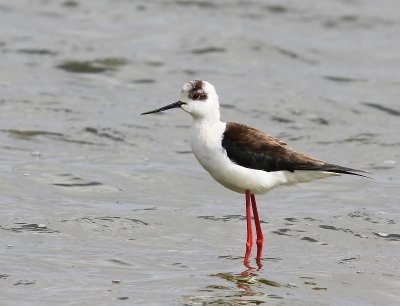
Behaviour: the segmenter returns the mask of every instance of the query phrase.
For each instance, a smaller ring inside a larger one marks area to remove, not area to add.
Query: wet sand
[[[367,2],[349,1],[297,2],[159,1],[93,1],[20,1],[0,5],[0,54],[0,108],[0,230],[2,234],[0,280],[0,305],[245,305],[249,304],[292,305],[398,305],[400,301],[400,199],[399,160],[400,137],[398,12],[400,7],[397,1]],[[178,110],[154,116],[139,116],[141,112],[176,101],[181,87],[189,79],[206,79],[216,86],[221,102],[222,119],[249,124],[280,138],[294,147],[331,162],[372,172],[373,179],[343,176],[288,188],[280,188],[257,198],[266,240],[262,270],[248,270],[242,265],[245,239],[244,197],[218,186],[191,156],[188,138],[191,117]]]

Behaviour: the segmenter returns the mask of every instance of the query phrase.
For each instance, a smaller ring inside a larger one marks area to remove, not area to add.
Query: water
[[[275,305],[395,305],[400,302],[399,159],[400,137],[399,74],[398,3],[390,0],[379,3],[350,1],[299,2],[163,1],[17,1],[0,4],[1,39],[0,84],[0,155],[1,305],[139,305],[264,304]],[[354,177],[341,177],[289,188],[278,189],[257,198],[266,238],[264,268],[247,272],[242,264],[245,238],[244,197],[219,187],[196,162],[190,152],[187,133],[192,119],[178,109],[161,115],[139,116],[141,112],[176,101],[181,86],[189,79],[206,79],[215,85],[221,99],[223,119],[246,123],[280,137],[294,147],[332,162],[373,172],[373,180]]]

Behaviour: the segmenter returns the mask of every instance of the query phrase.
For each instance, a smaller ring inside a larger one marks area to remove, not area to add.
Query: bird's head
[[[219,119],[219,108],[218,97],[215,89],[213,85],[206,81],[197,80],[193,80],[186,83],[182,88],[179,101],[157,109],[143,113],[142,115],[160,112],[166,110],[174,108],[180,108],[192,115],[193,119],[210,117]]]

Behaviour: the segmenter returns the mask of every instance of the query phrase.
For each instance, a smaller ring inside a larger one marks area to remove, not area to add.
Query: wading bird
[[[260,267],[264,240],[256,203],[255,194],[263,194],[275,187],[292,185],[341,174],[347,174],[363,176],[364,171],[344,167],[328,163],[288,147],[285,143],[276,138],[249,126],[237,123],[220,121],[219,100],[214,86],[207,81],[195,80],[186,83],[182,88],[179,101],[154,110],[142,113],[142,115],[156,113],[175,108],[180,108],[191,115],[193,119],[190,138],[191,149],[197,160],[214,179],[225,187],[238,193],[245,194],[246,204],[247,233],[246,248],[244,260],[245,266],[249,267],[250,258],[253,242],[252,225],[251,220],[253,211],[256,233],[257,256],[256,261]]]

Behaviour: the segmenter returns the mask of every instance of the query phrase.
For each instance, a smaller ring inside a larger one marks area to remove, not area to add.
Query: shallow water
[[[0,228],[2,240],[0,256],[0,305],[115,305],[119,304],[186,305],[216,304],[323,305],[397,305],[400,301],[400,210],[399,149],[400,145],[399,62],[398,18],[399,4],[393,0],[381,1],[379,6],[372,2],[344,1],[302,2],[158,1],[16,1],[0,5],[0,21],[2,32],[0,39],[0,108]],[[257,198],[266,238],[263,269],[247,271],[242,264],[245,238],[244,197],[224,189],[212,181],[191,155],[188,140],[189,117],[178,110],[159,115],[138,116],[142,112],[176,101],[182,83],[192,79],[207,79],[216,86],[221,99],[223,119],[246,123],[280,137],[292,146],[334,163],[362,169],[373,173],[374,180],[352,177],[339,177],[299,186],[278,189]]]

